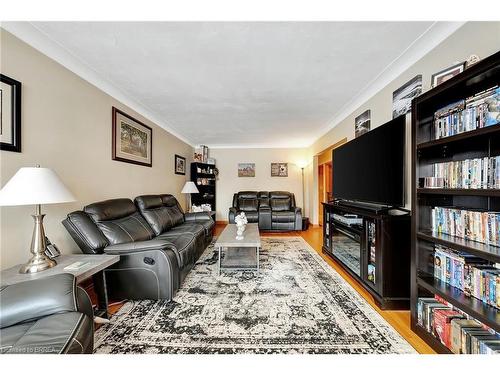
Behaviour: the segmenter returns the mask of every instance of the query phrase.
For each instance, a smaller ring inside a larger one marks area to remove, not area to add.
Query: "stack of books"
[[[500,213],[496,212],[488,212],[474,211],[455,208],[439,207],[434,207],[431,211],[431,228],[433,233],[439,234],[443,233],[466,239],[496,246],[500,246]]]
[[[436,244],[434,255],[434,277],[447,283],[448,284],[461,290],[467,295],[478,299],[500,310],[500,269],[494,265],[485,260],[463,252],[456,251],[437,245]]]
[[[443,179],[444,183],[444,188],[463,189],[500,189],[500,156],[490,157],[470,159],[433,164],[434,178]]]
[[[481,128],[498,124],[498,113],[497,104],[500,99],[500,88],[496,86],[466,99],[451,104],[436,111],[434,115],[434,129],[435,139],[442,138]]]
[[[438,296],[428,298],[419,298],[417,301],[417,324],[430,333],[454,353],[459,354],[500,354],[500,335],[489,327],[482,324],[450,304]]]

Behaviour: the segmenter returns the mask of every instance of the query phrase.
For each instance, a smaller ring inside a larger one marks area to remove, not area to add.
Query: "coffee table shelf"
[[[259,258],[261,246],[260,234],[257,224],[247,224],[246,229],[241,240],[236,240],[237,232],[237,228],[235,224],[228,224],[218,238],[214,246],[218,251],[219,255],[218,266],[218,274],[220,275],[222,270],[254,270],[259,274]]]

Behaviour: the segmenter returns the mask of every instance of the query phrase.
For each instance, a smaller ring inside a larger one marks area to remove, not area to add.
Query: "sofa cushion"
[[[169,241],[173,243],[179,256],[180,261],[179,265],[181,269],[189,265],[194,263],[196,259],[196,239],[197,235],[188,232],[182,233],[173,233],[172,230],[164,233],[157,237],[159,239],[164,239]],[[203,233],[203,228],[201,230]]]
[[[293,211],[272,211],[271,214],[272,222],[275,223],[294,223],[295,221],[295,212]]]
[[[204,235],[205,230],[204,229],[203,225],[200,224],[202,223],[194,222],[187,222],[180,224],[166,232],[164,232],[164,235],[168,236],[177,235],[184,235],[182,234],[188,233],[194,235]]]
[[[129,242],[139,241],[151,239],[154,234],[153,230],[137,210],[133,202],[129,199],[113,199],[88,205],[83,209],[93,220],[111,245]]]
[[[135,202],[141,213],[153,230],[156,236],[170,229],[175,226],[184,223],[184,218],[183,213],[176,199],[171,195],[144,195],[135,198]]]
[[[240,198],[242,197],[238,198],[238,208],[242,211],[257,211],[258,209],[258,199],[254,198]]]
[[[238,211],[237,214],[240,214],[241,212],[245,212],[245,214],[249,223],[258,223],[259,219],[259,215],[258,211]]]
[[[66,353],[73,354],[88,353],[92,352],[93,342],[92,334],[87,334],[87,332],[93,332],[93,321],[86,315],[79,312],[68,312],[47,316],[35,321],[2,329],[1,333],[2,337],[2,345],[1,352],[8,354],[51,354]]]
[[[291,208],[291,201],[290,197],[286,197],[288,198],[272,198],[270,199],[270,203],[272,211],[289,211]]]

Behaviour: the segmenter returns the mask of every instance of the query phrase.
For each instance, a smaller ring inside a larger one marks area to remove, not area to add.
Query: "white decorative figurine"
[[[240,214],[235,217],[235,221],[237,228],[237,234],[236,238],[237,240],[241,240],[245,237],[243,237],[243,232],[245,231],[246,225],[248,221],[244,212],[241,212]]]

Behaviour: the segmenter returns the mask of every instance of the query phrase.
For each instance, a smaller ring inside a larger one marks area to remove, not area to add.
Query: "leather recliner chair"
[[[171,194],[142,196],[135,198],[136,205],[129,199],[114,199],[91,204],[78,211],[68,214],[63,224],[84,253],[95,254],[102,253],[120,255],[120,261],[105,270],[108,291],[111,296],[118,299],[172,299],[179,286],[211,240],[214,224],[209,214],[184,214],[176,199]]]
[[[4,354],[88,354],[93,352],[93,345],[94,327],[92,306],[89,298],[84,290],[76,286],[76,280],[72,274],[64,273],[10,285],[2,286],[0,290],[0,352]]]
[[[302,213],[301,208],[296,207],[295,198],[293,193],[281,191],[263,192],[245,191],[234,194],[233,199],[233,206],[229,210],[229,223],[235,223],[235,218],[240,212],[244,212],[250,223],[259,223],[259,230],[278,231],[302,230]]]

